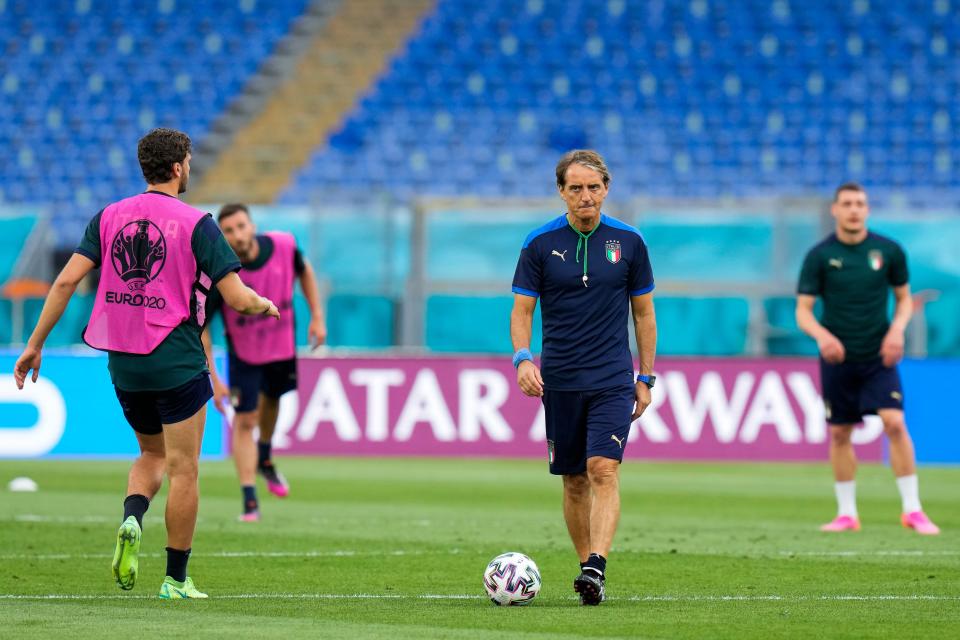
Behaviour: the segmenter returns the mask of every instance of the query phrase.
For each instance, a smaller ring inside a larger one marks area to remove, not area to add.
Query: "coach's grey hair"
[[[558,187],[563,188],[566,182],[565,174],[571,164],[578,164],[584,166],[597,172],[601,175],[604,185],[608,186],[611,180],[611,175],[602,156],[595,151],[590,150],[577,149],[568,152],[561,158],[556,167],[556,178]]]

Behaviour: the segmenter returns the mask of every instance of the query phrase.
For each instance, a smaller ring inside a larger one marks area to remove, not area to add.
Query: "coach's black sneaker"
[[[593,606],[598,605],[605,599],[605,580],[603,575],[590,568],[584,568],[581,573],[574,581],[574,589],[580,596],[580,603],[583,605],[589,605]]]
[[[289,486],[286,480],[274,466],[272,460],[265,460],[258,465],[258,471],[266,481],[267,485],[269,491],[278,497],[283,498],[289,494]]]

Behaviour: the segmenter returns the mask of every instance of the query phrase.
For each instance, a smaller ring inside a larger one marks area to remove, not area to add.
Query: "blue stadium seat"
[[[176,2],[174,15],[164,16],[134,0],[105,3],[79,3],[74,0],[52,0],[43,2],[0,2],[0,43],[5,51],[0,61],[0,145],[8,152],[0,172],[3,200],[12,203],[45,202],[56,205],[58,222],[75,216],[87,220],[106,203],[142,190],[143,184],[135,154],[138,137],[154,126],[170,126],[186,130],[197,144],[204,138],[213,122],[307,6],[309,0]],[[67,175],[84,184],[87,192],[72,188]],[[61,235],[59,242],[70,246],[78,239]]]
[[[622,5],[604,0],[544,1],[540,12],[522,0],[492,0],[483,3],[441,0],[347,121],[348,127],[319,149],[281,197],[287,203],[305,203],[336,185],[355,192],[370,190],[369,174],[361,169],[353,182],[318,170],[335,157],[348,166],[363,166],[382,154],[381,141],[396,140],[405,148],[422,147],[430,160],[482,170],[484,179],[467,185],[456,168],[425,180],[402,165],[392,165],[392,179],[373,186],[401,197],[471,192],[480,195],[549,196],[549,175],[529,170],[532,166],[549,167],[559,153],[575,146],[596,146],[607,155],[618,180],[617,196],[823,195],[846,176],[920,193],[932,179],[954,201],[960,193],[960,176],[944,158],[958,162],[956,148],[937,158],[928,145],[953,140],[960,67],[948,44],[960,37],[960,27],[929,4],[874,0],[862,16],[853,3],[840,8],[828,0],[784,4],[755,0],[739,3],[708,2],[704,13],[688,0]],[[448,112],[456,124],[438,132],[434,120],[413,114]],[[587,79],[570,77],[570,64],[585,71]],[[915,154],[896,153],[897,145],[909,146]],[[499,164],[495,159],[509,156],[516,160]]]

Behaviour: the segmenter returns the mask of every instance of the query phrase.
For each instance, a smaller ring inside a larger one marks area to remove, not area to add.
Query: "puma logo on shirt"
[[[560,257],[565,263],[565,254],[566,254],[568,250],[564,250],[561,254],[558,250],[553,250],[551,254]]]

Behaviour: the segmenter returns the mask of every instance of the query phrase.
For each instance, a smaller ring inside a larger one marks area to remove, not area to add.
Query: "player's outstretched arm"
[[[74,253],[54,282],[46,299],[36,326],[28,341],[25,349],[15,364],[14,376],[18,388],[22,389],[28,373],[33,370],[32,381],[37,382],[41,360],[41,352],[44,344],[50,333],[61,317],[69,301],[82,279],[97,265],[84,255]]]
[[[821,355],[826,362],[837,365],[845,359],[845,349],[840,341],[828,330],[820,324],[813,312],[816,296],[805,294],[799,294],[797,298],[797,304],[795,313],[798,326],[801,330],[815,340]]]
[[[511,339],[515,353],[525,350],[529,352],[532,334],[532,324],[537,298],[521,294],[514,294],[514,304],[511,314],[510,325]],[[518,384],[525,395],[533,397],[541,397],[543,393],[543,382],[539,368],[530,359],[520,361],[517,367],[517,376]]]
[[[279,318],[279,311],[272,301],[258,294],[242,282],[236,273],[229,273],[218,281],[216,285],[226,304],[239,313],[247,315],[267,315],[272,317]]]
[[[641,375],[652,375],[656,353],[657,329],[652,292],[638,296],[631,296],[631,305],[638,351],[639,371]],[[636,406],[631,419],[635,420],[641,416],[652,400],[650,387],[645,382],[636,382]]]
[[[299,277],[301,287],[310,309],[311,318],[308,328],[308,338],[313,349],[325,343],[327,332],[324,314],[320,298],[319,288],[315,273],[309,261],[304,258],[304,268]]]

